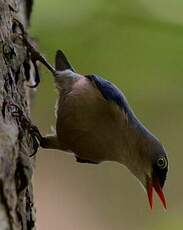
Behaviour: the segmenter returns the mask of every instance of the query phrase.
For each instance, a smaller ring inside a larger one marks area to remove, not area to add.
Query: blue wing
[[[85,77],[87,77],[92,81],[94,81],[97,87],[100,91],[103,96],[106,100],[115,102],[120,108],[126,112],[128,111],[128,105],[127,101],[125,97],[122,93],[115,85],[108,81],[98,76],[94,75],[89,75]]]

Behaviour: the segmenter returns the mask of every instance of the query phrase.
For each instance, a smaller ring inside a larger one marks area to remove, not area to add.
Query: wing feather
[[[98,76],[94,75],[88,75],[87,78],[94,82],[95,82],[95,84],[100,91],[103,96],[106,100],[111,101],[117,104],[120,108],[120,109],[126,113],[129,111],[128,104],[126,99],[122,92],[113,84],[110,82]]]

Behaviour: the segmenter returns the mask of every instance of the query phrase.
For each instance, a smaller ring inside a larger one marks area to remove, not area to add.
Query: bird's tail
[[[57,50],[55,58],[55,65],[56,71],[63,71],[69,69],[73,71],[74,73],[75,71],[69,62],[64,54],[61,50]]]

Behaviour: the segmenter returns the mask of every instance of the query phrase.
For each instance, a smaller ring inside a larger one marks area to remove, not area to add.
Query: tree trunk
[[[13,18],[19,19],[26,29],[28,27],[32,4],[32,0],[0,0],[0,107],[0,187],[0,230],[17,229],[35,229],[35,213],[33,201],[33,195],[31,179],[33,169],[33,159],[29,157],[34,150],[34,142],[26,125],[25,124],[25,118],[29,121],[29,102],[28,97],[29,93],[25,83],[25,66],[23,65],[24,61],[28,58],[26,50],[22,43],[14,43],[13,36],[15,35]]]

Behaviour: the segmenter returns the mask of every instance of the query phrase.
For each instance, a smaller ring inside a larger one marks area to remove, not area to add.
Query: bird
[[[154,204],[153,197],[154,190],[156,191],[165,210],[167,205],[163,190],[168,170],[168,157],[165,149],[157,137],[148,130],[137,117],[130,106],[124,94],[117,86],[101,77],[94,74],[84,75],[77,73],[61,50],[57,50],[55,58],[55,68],[51,66],[41,54],[29,47],[32,53],[36,54],[38,60],[44,64],[53,74],[58,92],[58,99],[56,107],[56,129],[55,133],[46,136],[42,136],[37,128],[35,134],[39,140],[41,148],[56,149],[74,153],[77,162],[84,163],[98,164],[105,161],[111,161],[118,162],[127,167],[132,174],[138,179],[147,192],[149,203],[152,210]]]

